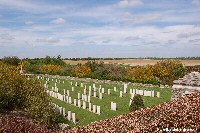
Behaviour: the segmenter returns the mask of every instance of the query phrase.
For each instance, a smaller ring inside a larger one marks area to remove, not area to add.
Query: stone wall
[[[180,79],[174,81],[174,83],[172,87],[172,93],[173,91],[172,98],[173,99],[175,99],[179,97],[182,97],[195,92],[200,92],[200,73],[198,72],[192,72],[186,75],[182,78],[178,78]]]

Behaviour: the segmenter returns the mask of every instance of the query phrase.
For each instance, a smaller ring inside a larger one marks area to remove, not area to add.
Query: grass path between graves
[[[170,88],[156,88],[148,87],[150,88],[144,87],[132,86],[128,85],[127,93],[123,93],[123,97],[119,97],[119,92],[124,90],[123,89],[123,85],[111,84],[101,84],[103,89],[104,88],[105,88],[105,92],[103,95],[103,99],[99,99],[98,97],[98,93],[97,92],[97,97],[92,97],[91,95],[91,103],[97,105],[101,106],[101,115],[96,114],[84,109],[78,107],[57,99],[52,97],[52,101],[58,105],[63,107],[66,108],[66,113],[67,115],[67,111],[72,111],[72,113],[76,113],[77,122],[78,123],[74,124],[70,122],[69,124],[71,127],[87,125],[87,124],[100,120],[106,119],[123,114],[125,114],[129,112],[129,108],[130,94],[130,89],[139,89],[154,90],[156,96],[156,92],[159,91],[160,93],[160,98],[154,97],[152,97],[142,96],[144,101],[145,107],[155,106],[156,105],[169,101],[171,98],[172,93]],[[74,87],[74,91],[72,93],[72,87],[70,84],[71,81],[61,80],[60,79],[60,83],[57,82],[56,84],[59,89],[59,93],[63,94],[63,90],[70,90],[70,96],[72,97],[72,101],[73,103],[73,99],[77,99],[78,97],[78,92],[82,94],[84,93],[84,88],[86,87],[80,87],[80,82],[78,82],[78,86],[74,86]],[[112,101],[117,103],[117,111],[112,111],[110,110],[111,102]],[[55,85],[55,78],[52,82],[50,78],[50,81],[48,81],[48,89],[51,90],[53,85],[54,87]],[[87,88],[87,93],[89,89],[89,86],[92,86],[93,83],[90,83],[82,82]],[[111,88],[111,93],[109,96],[107,93],[109,88],[110,90]],[[100,84],[96,83],[96,86],[98,89]],[[117,87],[117,91],[115,92],[113,87]],[[41,80],[43,85],[46,81],[45,80]],[[72,81],[74,85],[76,81]],[[87,109],[89,105],[87,102]],[[92,93],[93,95],[93,90]]]

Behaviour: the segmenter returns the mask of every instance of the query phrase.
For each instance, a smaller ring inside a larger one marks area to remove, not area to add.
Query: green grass
[[[135,86],[128,86],[127,92],[125,95],[123,92],[123,98],[119,97],[119,94],[120,90],[123,91],[123,85],[111,84],[101,84],[103,89],[104,88],[105,88],[105,92],[103,95],[103,99],[96,98],[91,96],[91,103],[97,105],[101,106],[101,115],[95,114],[87,110],[78,107],[59,100],[55,98],[52,98],[52,101],[58,105],[63,107],[66,108],[66,111],[71,111],[76,113],[76,117],[78,121],[76,125],[70,122],[67,123],[72,127],[86,125],[92,122],[109,118],[123,114],[125,114],[129,112],[129,103],[130,97],[130,93],[129,95],[130,89],[139,89],[154,90],[156,95],[157,90],[158,91],[160,92],[160,98],[154,97],[146,97],[142,96],[142,97],[144,101],[145,107],[154,106],[158,104],[166,102],[170,100],[171,98],[171,89],[155,88],[151,88]],[[64,80],[65,82],[63,85],[62,81],[64,81],[60,79],[61,83],[57,83],[57,87],[59,88],[59,93],[63,94],[63,89],[70,90],[70,96],[72,97],[72,101],[73,103],[73,99],[77,99],[78,97],[78,93],[79,91],[82,95],[84,92],[84,87],[80,87],[81,82],[77,82],[79,86],[75,87],[74,88],[74,92],[71,91],[72,86],[70,84],[71,81],[68,81]],[[111,102],[112,101],[117,103],[117,111],[112,111],[110,110]],[[51,90],[52,86],[54,86],[55,82],[55,78],[53,82],[52,82],[50,78],[48,89]],[[93,83],[89,83],[83,82],[82,83],[87,86],[87,93],[89,89],[89,86],[92,86]],[[107,95],[108,89],[111,89],[111,95]],[[95,83],[97,88],[99,88],[100,83]],[[114,92],[114,86],[118,87],[116,92]],[[42,80],[41,80],[42,86],[45,82],[46,81]],[[76,81],[72,81],[74,86]],[[98,98],[98,94],[97,92],[97,96]],[[88,105],[87,103],[87,107],[88,109]],[[63,119],[60,120],[64,121]],[[92,93],[93,95],[93,90]]]

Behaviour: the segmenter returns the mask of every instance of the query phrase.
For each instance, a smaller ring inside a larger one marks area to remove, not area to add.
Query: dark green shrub
[[[144,103],[142,97],[140,95],[136,94],[133,99],[129,109],[131,112],[134,111],[135,111],[141,108],[144,108]]]
[[[6,57],[2,58],[2,60],[3,62],[11,65],[18,66],[21,61],[18,57],[14,56],[8,56],[10,57]]]

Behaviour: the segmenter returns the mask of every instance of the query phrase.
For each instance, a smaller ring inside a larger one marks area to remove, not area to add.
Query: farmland
[[[146,65],[150,64],[148,65],[153,65],[157,63],[157,62],[161,60],[145,59],[123,59],[121,60],[97,60],[97,62],[104,62],[106,64],[120,64],[134,66],[138,66],[136,65],[142,66]],[[182,64],[183,63],[186,66],[191,66],[200,65],[200,60],[180,60]],[[64,60],[67,64],[76,65],[79,63],[84,64],[89,60],[76,60],[78,61],[72,60]]]

